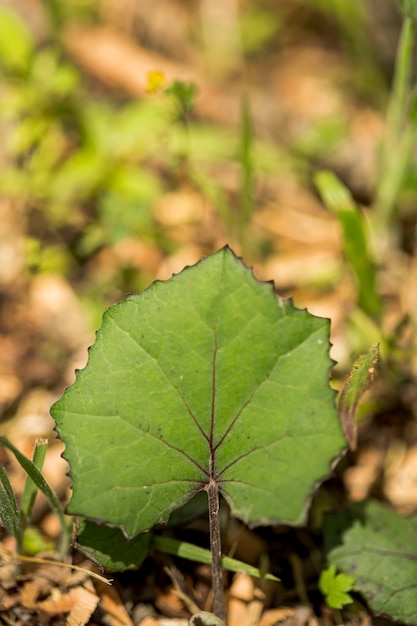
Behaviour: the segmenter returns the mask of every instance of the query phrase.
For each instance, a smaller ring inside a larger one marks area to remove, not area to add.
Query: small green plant
[[[319,588],[325,597],[326,602],[330,608],[336,609],[340,609],[354,601],[348,592],[352,590],[355,582],[355,578],[351,576],[341,573],[336,573],[336,566],[331,566],[327,569],[322,571],[319,580]]]
[[[0,437],[0,445],[12,452],[16,459],[25,471],[27,476],[22,498],[19,506],[5,470],[0,464],[0,518],[7,531],[16,538],[16,551],[19,556],[23,552],[24,544],[24,535],[29,523],[37,492],[39,490],[46,496],[61,522],[61,544],[60,548],[61,556],[65,557],[69,544],[69,528],[65,519],[61,504],[51,488],[42,475],[41,472],[47,448],[47,443],[44,439],[36,441],[32,460],[28,459],[12,444],[4,437]]]
[[[213,612],[222,620],[225,614],[221,568],[220,495],[227,501],[232,513],[248,524],[304,523],[312,490],[323,479],[345,446],[334,401],[334,393],[329,386],[329,321],[294,308],[289,301],[278,298],[269,283],[260,283],[227,247],[164,282],[156,281],[148,289],[107,310],[85,369],[78,373],[76,382],[51,409],[59,434],[66,446],[64,455],[71,467],[73,493],[68,512],[118,527],[135,542],[149,541],[149,532],[158,524],[166,524],[171,514],[201,491],[207,492],[213,579]]]

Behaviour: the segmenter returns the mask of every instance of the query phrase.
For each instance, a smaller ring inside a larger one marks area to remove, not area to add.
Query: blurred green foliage
[[[155,216],[155,208],[168,192],[187,187],[196,190],[216,212],[226,240],[238,241],[249,263],[262,258],[277,243],[258,239],[252,219],[278,178],[298,176],[303,186],[310,186],[314,171],[329,163],[347,139],[351,120],[348,106],[337,114],[312,118],[302,129],[282,138],[259,136],[254,121],[256,99],[243,98],[239,127],[233,128],[198,120],[193,109],[198,94],[195,84],[175,81],[165,86],[163,75],[155,67],[155,89],[139,100],[104,91],[90,82],[68,56],[60,39],[60,27],[74,20],[97,21],[97,5],[89,0],[50,2],[47,7],[48,25],[41,42],[17,10],[9,6],[0,6],[0,69],[1,87],[0,110],[0,192],[15,202],[25,219],[26,236],[24,250],[28,274],[55,270],[77,278],[80,293],[100,306],[119,292],[142,289],[153,278],[144,270],[133,271],[128,260],[121,260],[107,273],[94,272],[84,279],[81,270],[104,249],[111,249],[129,237],[157,248],[162,256],[173,253],[181,244]],[[336,80],[357,89],[357,98],[368,98],[371,107],[390,96],[368,38],[369,17],[363,4],[324,0],[295,1],[294,6],[275,7],[266,0],[256,3],[247,3],[237,16],[242,55],[231,75],[258,59],[267,61],[271,52],[278,51],[283,41],[295,43],[307,30],[307,22],[297,18],[302,8],[314,34],[315,30],[335,37],[351,62],[350,70]],[[403,54],[398,54],[397,75],[391,94],[391,132],[381,156],[381,171],[374,210],[374,228],[401,232],[404,211],[408,220],[417,191],[413,151],[416,130],[415,99],[409,50],[413,30],[407,28]],[[350,317],[359,316],[358,327],[372,328],[373,338],[382,314],[378,264],[383,260],[375,251],[373,235],[358,212],[335,211],[345,235],[347,266],[355,274],[358,307]],[[367,330],[354,349],[364,350]],[[349,236],[346,218],[355,220]],[[222,179],[217,172],[231,172]],[[373,97],[383,91],[385,98]],[[391,245],[402,245],[398,238]]]

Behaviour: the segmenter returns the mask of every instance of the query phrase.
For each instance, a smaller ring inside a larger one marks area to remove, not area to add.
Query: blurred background
[[[363,407],[364,436],[350,480],[366,495],[383,471],[385,495],[398,507],[413,508],[417,503],[415,352],[417,263],[415,239],[417,184],[414,153],[415,117],[413,106],[413,53],[406,72],[404,106],[399,124],[386,122],[395,93],[396,61],[404,21],[397,1],[283,0],[48,0],[0,0],[0,392],[1,432],[29,453],[34,437],[52,432],[49,407],[74,379],[74,370],[84,365],[104,308],[148,286],[154,279],[165,279],[228,243],[261,280],[274,280],[278,292],[312,313],[331,318],[335,386],[339,387],[355,356],[380,341],[383,361],[374,394]],[[46,476],[61,494],[66,488],[58,449],[45,468]],[[396,444],[396,470],[391,491],[387,451]],[[398,471],[407,460],[408,486],[398,493]]]

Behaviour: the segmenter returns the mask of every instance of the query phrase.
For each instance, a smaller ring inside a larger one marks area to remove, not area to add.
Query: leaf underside
[[[130,537],[168,519],[169,514],[214,480],[236,516],[251,524],[283,522],[303,523],[309,499],[315,485],[328,474],[332,460],[339,455],[345,444],[334,403],[334,393],[329,387],[329,321],[300,310],[276,296],[271,283],[260,283],[227,246],[168,280],[154,282],[147,290],[107,309],[84,371],[77,372],[77,380],[51,409],[59,435],[66,444],[64,456],[70,464],[74,490],[68,512],[120,526]]]

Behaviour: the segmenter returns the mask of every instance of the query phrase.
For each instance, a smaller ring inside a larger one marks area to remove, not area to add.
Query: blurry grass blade
[[[65,553],[69,544],[69,533],[62,507],[57,497],[38,469],[31,460],[26,457],[5,437],[0,437],[0,444],[13,453],[19,463],[23,468],[31,479],[47,498],[59,518],[61,525],[62,536],[61,539],[61,551]]]
[[[376,267],[370,255],[368,245],[368,237],[364,217],[354,202],[350,192],[331,171],[322,171],[316,174],[314,181],[326,207],[336,214],[342,229],[345,257],[356,278],[358,289],[358,303],[361,309],[371,317],[378,320],[381,315],[381,301],[376,289]]]
[[[342,428],[352,450],[356,449],[357,437],[355,416],[360,401],[363,395],[374,381],[376,369],[379,361],[379,344],[374,344],[367,353],[358,357],[354,363],[352,369],[343,386],[339,401],[339,413]]]
[[[8,477],[2,465],[0,465],[0,480],[1,484],[0,491],[0,518],[7,531],[14,536],[20,545],[21,536],[20,517],[15,497]]]
[[[21,506],[21,515],[23,520],[29,521],[38,489],[38,488],[32,479],[28,475],[26,481],[22,497]],[[47,445],[48,443],[46,439],[37,439],[35,442],[35,446],[32,461],[35,466],[41,473],[47,450]]]
[[[392,94],[390,100],[387,114],[388,132],[388,143],[385,147],[389,152],[384,156],[388,159],[393,158],[390,150],[394,147],[391,143],[397,141],[405,121],[405,113],[408,94],[411,82],[411,71],[413,56],[414,32],[414,25],[410,19],[405,19],[402,27],[396,55],[396,61],[392,89]]]
[[[211,552],[198,546],[171,538],[158,536],[154,536],[153,541],[153,545],[157,550],[186,559],[195,561],[206,564],[211,564]],[[244,572],[249,575],[258,578],[262,578],[270,580],[278,581],[278,578],[270,574],[265,573],[253,566],[244,563],[238,560],[227,557],[222,557],[222,566],[226,569],[235,572]]]
[[[254,208],[254,168],[252,156],[253,135],[250,109],[248,99],[243,100],[241,112],[241,141],[240,152],[241,176],[241,203],[240,214],[241,216],[239,221],[240,231],[239,236],[243,237],[245,229],[251,218]]]
[[[384,141],[381,165],[380,180],[376,195],[375,207],[376,211],[376,226],[385,230],[388,226],[396,207],[396,202],[405,170],[411,156],[411,149],[406,148],[410,140],[403,137],[404,133],[408,134],[407,121],[407,109],[410,92],[415,38],[415,25],[410,15],[404,19],[396,54],[393,83],[387,113],[387,127]],[[402,5],[403,13],[415,11],[416,0],[403,0]]]
[[[399,0],[402,12],[408,18],[415,21],[417,20],[417,0]]]

